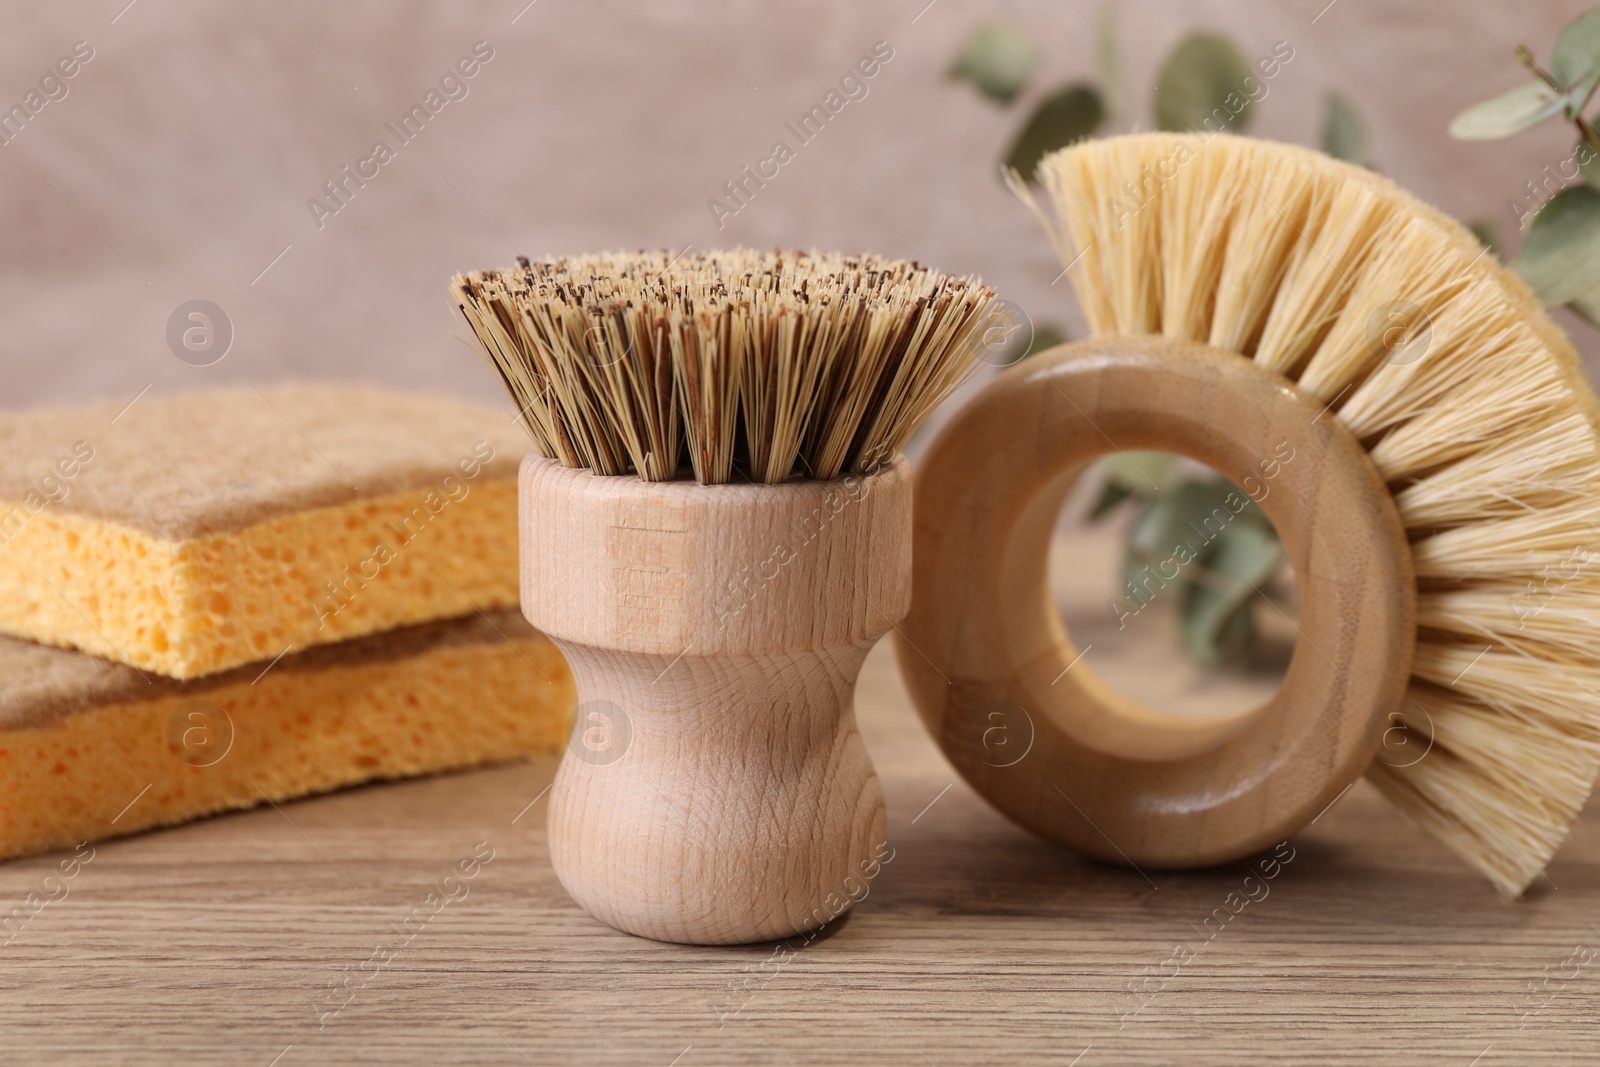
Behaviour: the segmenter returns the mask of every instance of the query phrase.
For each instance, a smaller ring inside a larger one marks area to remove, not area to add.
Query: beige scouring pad
[[[189,679],[301,649],[425,621],[514,606],[517,602],[516,470],[527,443],[502,409],[437,395],[349,385],[301,385],[141,397],[133,403],[0,414],[0,632],[84,650],[175,678]]]
[[[514,610],[420,625],[292,654],[269,666],[253,664],[189,683],[154,677],[89,655],[0,636],[0,858],[21,855],[365,782],[454,769],[560,750],[574,701],[574,686],[561,654]]]

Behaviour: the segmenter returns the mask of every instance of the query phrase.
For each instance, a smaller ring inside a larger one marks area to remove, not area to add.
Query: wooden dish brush
[[[1045,157],[1038,171],[1056,212],[1045,215],[1013,174],[1013,185],[1043,221],[1081,302],[1093,338],[1049,351],[1001,375],[942,430],[918,475],[913,607],[898,640],[899,661],[925,720],[959,769],[996,805],[1038,833],[1112,862],[1181,867],[1242,857],[1311,822],[1363,772],[1390,800],[1510,896],[1542,874],[1600,774],[1600,449],[1596,403],[1569,344],[1525,288],[1462,227],[1375,174],[1304,149],[1228,136],[1149,134],[1082,143]],[[1297,643],[1281,690],[1266,706],[1224,721],[1183,724],[1118,696],[1096,678],[1049,602],[1045,551],[1062,499],[1083,467],[1100,452],[1154,448],[1197,457],[1242,487],[1256,487],[1293,563],[1301,604]],[[1000,754],[1006,729],[1027,755]]]
[[[521,466],[522,609],[567,655],[580,695],[575,731],[550,793],[550,856],[565,888],[593,915],[614,927],[656,939],[706,944],[768,940],[817,929],[864,896],[886,847],[882,793],[855,724],[851,694],[865,654],[910,606],[911,476],[900,448],[922,420],[968,373],[988,331],[993,293],[974,280],[882,258],[739,250],[678,257],[653,252],[575,257],[456,277],[451,289],[466,320],[513,397],[537,449]]]

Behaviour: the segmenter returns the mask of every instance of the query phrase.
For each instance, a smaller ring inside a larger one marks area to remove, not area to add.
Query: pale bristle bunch
[[[823,480],[871,469],[895,455],[926,416],[963,381],[990,335],[993,292],[973,278],[947,276],[914,262],[865,256],[735,249],[690,255],[648,252],[577,256],[455,277],[451,291],[487,357],[509,389],[539,452],[569,466],[657,481],[674,479],[686,463],[701,484],[745,480],[775,484],[794,477]]]
[[[1517,895],[1543,871],[1576,819],[1600,771],[1600,445],[1595,404],[1570,347],[1526,291],[1465,229],[1376,175],[1303,149],[1225,136],[1151,134],[1084,143],[1046,157],[1038,171],[1064,227],[1039,213],[1068,271],[1091,330],[1098,335],[1155,334],[1210,343],[1287,376],[1328,406],[1365,447],[1390,486],[1412,543],[1419,591],[1419,633],[1411,688],[1400,716],[1412,741],[1375,761],[1368,776],[1394,803],[1509,894]]]

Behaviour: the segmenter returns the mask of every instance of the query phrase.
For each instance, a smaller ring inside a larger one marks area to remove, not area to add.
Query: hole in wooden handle
[[[1409,549],[1392,497],[1362,447],[1322,405],[1240,355],[1161,338],[1116,338],[1065,345],[999,376],[943,429],[920,466],[916,489],[912,611],[896,639],[901,668],[924,720],[954,764],[988,800],[1040,835],[1110,861],[1185,867],[1245,856],[1307,823],[1361,773],[1372,756],[1373,724],[1401,705],[1415,641],[1415,588]],[[1192,456],[1250,491],[1278,530],[1294,569],[1302,604],[1296,646],[1280,690],[1265,706],[1230,719],[1183,723],[1115,694],[1083,667],[1048,595],[1047,548],[1060,503],[1082,467],[1101,453],[1137,448]],[[993,715],[1008,712],[1031,733],[1028,755],[1011,763],[993,758]],[[1269,480],[1260,468],[1271,460],[1278,468]]]

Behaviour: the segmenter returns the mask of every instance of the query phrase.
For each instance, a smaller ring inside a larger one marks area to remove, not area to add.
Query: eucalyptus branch
[[[1554,91],[1561,94],[1564,90],[1549,72],[1539,65],[1531,50],[1522,45],[1518,45],[1515,50],[1518,59],[1534,74],[1546,83]]]
[[[1592,124],[1579,113],[1574,120],[1578,130],[1585,143],[1600,157],[1600,135]]]

